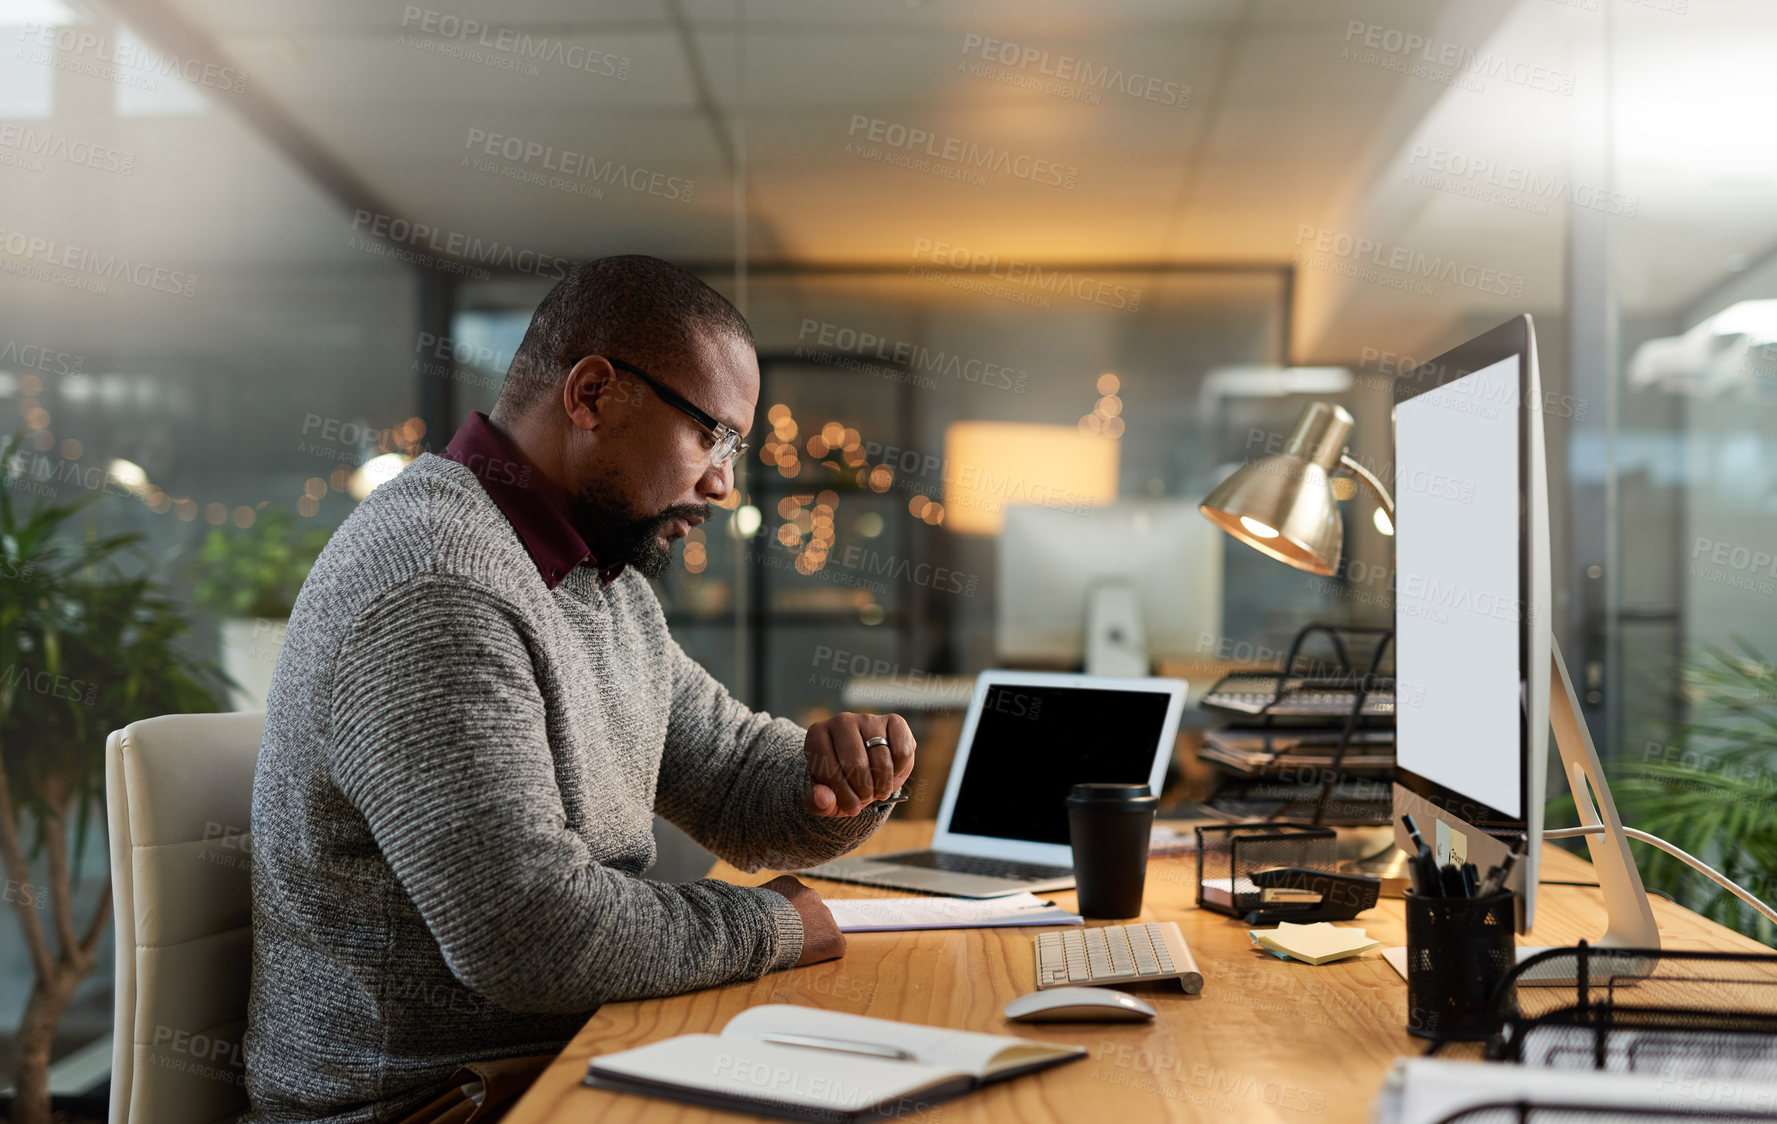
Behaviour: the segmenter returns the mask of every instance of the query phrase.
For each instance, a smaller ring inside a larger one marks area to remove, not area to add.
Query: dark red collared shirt
[[[481,412],[473,412],[453,437],[441,456],[459,462],[476,474],[487,494],[510,523],[533,560],[546,587],[552,590],[583,562],[598,566],[585,542],[550,494],[550,485],[531,462],[511,447]],[[622,573],[623,564],[599,570],[602,581],[608,585]]]

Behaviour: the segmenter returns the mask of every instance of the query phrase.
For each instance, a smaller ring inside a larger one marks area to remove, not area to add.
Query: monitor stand
[[[1131,678],[1148,676],[1150,668],[1139,598],[1134,587],[1125,581],[1110,580],[1093,583],[1088,593],[1084,669],[1087,675]]]
[[[1605,831],[1585,836],[1593,867],[1604,898],[1607,917],[1605,933],[1591,947],[1658,950],[1661,939],[1648,897],[1632,857],[1601,764],[1578,703],[1557,641],[1550,635],[1550,664],[1549,719],[1566,777],[1583,827],[1602,824]],[[1519,978],[1522,984],[1570,985],[1575,982],[1569,962],[1555,957],[1546,966]],[[1646,975],[1652,963],[1644,958],[1614,958],[1611,975],[1618,977]],[[1384,957],[1404,979],[1407,975],[1405,947],[1383,949]],[[1519,964],[1551,948],[1523,946],[1516,949]]]

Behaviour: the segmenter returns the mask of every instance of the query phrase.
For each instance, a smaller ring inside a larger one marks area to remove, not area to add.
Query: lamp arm
[[[1388,518],[1392,521],[1394,517],[1394,501],[1380,480],[1371,472],[1347,454],[1341,454],[1339,462],[1340,466],[1352,473],[1372,491]]]

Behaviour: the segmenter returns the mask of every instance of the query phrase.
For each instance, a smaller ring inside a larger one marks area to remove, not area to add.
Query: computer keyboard
[[[1073,867],[1061,867],[1025,862],[927,850],[894,855],[889,860],[898,865],[958,873],[1032,881],[1042,881],[1073,876]]]
[[[1097,927],[1044,933],[1035,937],[1037,989],[1178,979],[1187,994],[1199,993],[1203,979],[1176,921]]]

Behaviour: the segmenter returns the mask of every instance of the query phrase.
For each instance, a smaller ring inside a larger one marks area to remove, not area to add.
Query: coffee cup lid
[[[1072,786],[1067,799],[1071,802],[1090,803],[1145,803],[1157,800],[1146,784],[1112,783],[1081,783]]]

